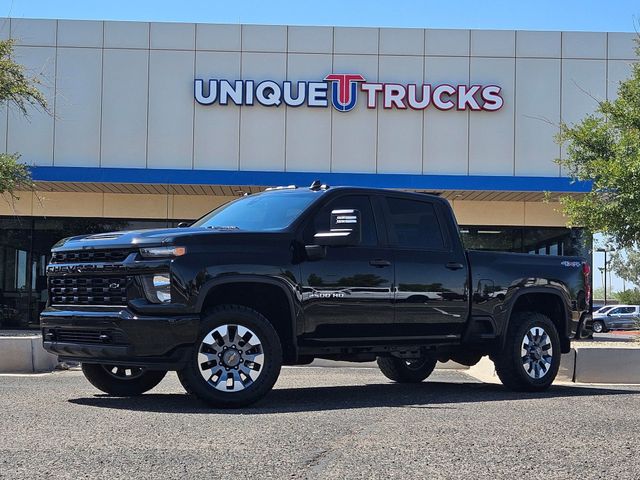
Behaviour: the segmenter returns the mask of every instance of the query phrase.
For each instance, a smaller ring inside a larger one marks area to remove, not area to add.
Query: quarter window
[[[444,242],[441,228],[436,215],[435,209],[432,203],[396,198],[388,198],[387,202],[389,209],[390,222],[389,229],[392,243],[400,247],[416,249],[439,250],[444,250]]]

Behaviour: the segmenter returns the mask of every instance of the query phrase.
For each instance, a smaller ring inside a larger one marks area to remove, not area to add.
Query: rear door
[[[440,204],[429,200],[390,195],[382,198],[390,246],[393,250],[396,282],[394,295],[396,332],[401,336],[414,337],[438,337],[448,338],[459,335],[467,319],[468,306],[467,291],[468,270],[466,256],[458,238],[453,238],[449,223],[456,224],[447,215],[453,215]]]

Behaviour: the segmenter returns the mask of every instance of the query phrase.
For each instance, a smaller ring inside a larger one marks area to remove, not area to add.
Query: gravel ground
[[[172,373],[152,392],[136,399],[109,398],[94,390],[77,370],[37,376],[0,376],[0,479],[66,478],[71,479],[116,478],[292,478],[381,479],[394,478],[509,479],[531,477],[598,479],[640,479],[639,387],[598,388],[559,384],[543,395],[509,393],[500,386],[479,383],[462,372],[439,371],[421,385],[399,385],[388,382],[377,370],[365,368],[307,368],[285,368],[275,390],[254,408],[228,411],[210,410],[185,394]]]

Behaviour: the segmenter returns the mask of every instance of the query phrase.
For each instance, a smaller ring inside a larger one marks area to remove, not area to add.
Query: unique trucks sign
[[[283,104],[293,107],[307,106],[325,108],[330,104],[339,112],[348,112],[357,105],[359,91],[364,94],[367,108],[374,109],[380,104],[386,109],[406,109],[423,110],[431,105],[438,110],[448,110],[497,111],[504,105],[500,87],[495,85],[475,85],[423,84],[369,83],[361,74],[338,74],[334,73],[326,76],[323,81],[276,82],[271,80],[260,81],[248,80],[194,79],[194,95],[197,102],[202,105],[227,105],[231,104],[247,106],[258,104],[268,107],[277,107]]]

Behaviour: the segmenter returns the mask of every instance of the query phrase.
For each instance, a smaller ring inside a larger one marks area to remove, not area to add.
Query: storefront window
[[[502,251],[543,255],[558,255],[581,256],[585,257],[590,255],[591,243],[590,237],[580,228],[545,227],[504,227],[482,226],[462,226],[460,230],[463,243],[467,249],[497,251]]]
[[[46,270],[51,248],[61,238],[77,235],[123,230],[176,227],[179,221],[165,221],[126,219],[54,218],[30,217],[0,217],[0,328],[6,329],[37,328],[39,321],[39,313],[45,306],[47,301]]]

